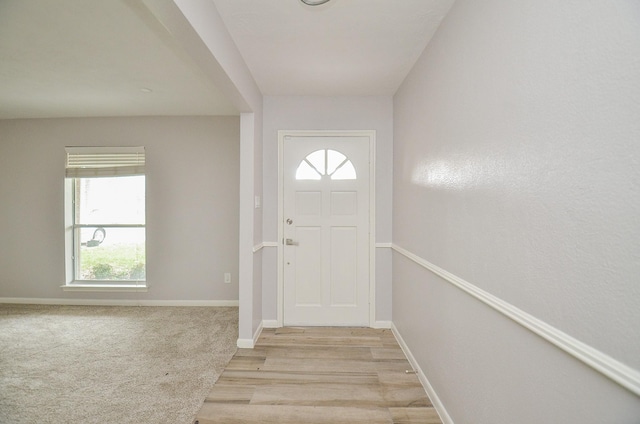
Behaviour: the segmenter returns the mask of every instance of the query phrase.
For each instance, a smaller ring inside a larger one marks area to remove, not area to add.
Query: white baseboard
[[[263,322],[261,322],[255,332],[254,331],[253,339],[240,339],[240,337],[237,341],[237,347],[240,348],[253,349],[256,344],[261,333],[264,327],[263,326]]]
[[[280,327],[277,320],[262,320],[263,328],[278,328]]]
[[[72,299],[50,298],[20,298],[0,297],[0,303],[13,304],[28,304],[51,305],[97,306],[181,306],[204,307],[238,307],[239,303],[237,300],[151,300],[129,299]]]
[[[254,345],[253,340],[251,339],[238,339],[237,342],[237,346],[238,348],[249,349],[253,349]]]
[[[376,321],[372,324],[371,328],[378,329],[391,329],[392,327],[392,322],[390,321]],[[282,327],[278,322],[277,320],[263,320],[262,323],[262,328],[278,328]]]
[[[443,424],[454,424],[454,422],[449,415],[434,389],[428,380],[415,358],[406,344],[398,330],[392,322],[391,324],[391,328],[397,341],[411,365],[416,372],[419,379],[438,414]]]
[[[375,321],[372,326],[371,328],[378,329],[391,329],[392,327],[392,322],[390,321]]]

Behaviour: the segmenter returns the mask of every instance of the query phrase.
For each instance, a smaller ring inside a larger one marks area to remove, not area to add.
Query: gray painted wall
[[[85,299],[198,300],[238,300],[239,117],[146,117],[139,118],[0,120],[0,297],[18,298]],[[64,284],[63,193],[65,145],[142,145],[146,147],[147,167],[147,282],[150,287],[148,293],[89,293],[63,292],[60,286]],[[223,284],[223,272],[232,272],[232,284]]]
[[[394,98],[394,166],[393,243],[636,370],[640,369],[640,292],[638,284],[640,273],[640,101],[640,5],[635,1],[588,2],[580,1],[557,1],[458,0]],[[638,397],[399,253],[393,253],[393,321],[456,424],[559,423],[632,423],[640,418],[640,401]]]

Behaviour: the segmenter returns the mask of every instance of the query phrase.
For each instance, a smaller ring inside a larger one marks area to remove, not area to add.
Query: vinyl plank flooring
[[[317,383],[302,385],[278,385],[257,387],[250,404],[277,405],[322,406],[391,407],[425,407],[432,406],[422,387],[415,387],[391,388],[383,387],[378,384],[350,384]]]
[[[305,384],[317,382],[333,382],[347,384],[355,382],[362,383],[374,383],[378,382],[378,375],[375,373],[361,374],[363,373],[318,373],[312,374],[301,372],[271,371],[248,371],[224,370],[218,381],[227,384],[232,384],[269,385],[281,383],[290,383]]]
[[[374,359],[372,349],[368,347],[339,347],[335,346],[323,349],[316,346],[297,346],[295,347],[269,347],[261,349],[266,352],[265,356],[272,358],[292,358],[315,359],[343,359],[370,361]],[[404,359],[401,349],[402,359]]]
[[[443,424],[437,413],[433,407],[427,408],[389,408],[392,418],[394,424]]]
[[[296,385],[289,384],[281,385],[263,386],[257,389],[250,404],[275,405],[322,406],[346,406],[369,407],[383,406],[383,395],[378,384],[347,384],[325,383],[314,383],[316,384]]]
[[[380,360],[396,359],[397,360],[406,360],[405,355],[399,347],[394,348],[392,347],[386,347],[382,348],[371,348],[370,351],[373,359]]]
[[[438,415],[390,330],[355,328],[289,327],[263,330],[255,349],[240,349],[225,369],[207,398],[196,418],[197,424],[240,423],[295,423],[324,424],[332,423],[441,424]]]
[[[267,350],[263,348],[245,349],[247,348],[239,348],[234,356],[234,358],[245,357],[260,357],[265,358],[267,354]]]
[[[281,405],[274,406],[268,405],[231,405],[211,403],[205,403],[196,420],[199,424],[297,424],[303,423],[308,424],[393,424],[390,412],[385,408],[324,407],[320,408],[316,407]]]
[[[411,367],[407,360],[391,361],[364,361],[358,360],[299,358],[275,358],[267,357],[261,370],[270,371],[288,371],[314,373],[374,373],[378,371],[394,371],[400,373],[404,373]]]
[[[418,387],[422,387],[422,386],[416,374],[409,368],[404,373],[400,373],[387,371],[381,371],[377,372],[379,382],[384,385],[403,385],[401,386],[412,385]]]
[[[227,385],[223,383],[217,383],[213,388],[209,395],[206,397],[205,402],[244,404],[249,404],[255,393],[256,386],[246,385]]]
[[[261,337],[256,344],[257,347],[274,346],[315,346],[322,347],[345,346],[370,347],[372,346],[383,347],[384,345],[380,337],[361,337],[351,338],[346,336],[342,337],[322,336],[315,337],[306,335],[302,336],[297,335],[293,336],[289,335],[283,336],[271,336]]]
[[[433,406],[430,400],[426,394],[422,386],[405,387],[405,386],[397,387],[399,386],[386,386],[382,385],[381,389],[384,405],[391,407],[429,407]]]
[[[258,370],[264,367],[266,357],[261,357],[243,356],[241,357],[233,357],[229,364],[225,368],[225,370]]]

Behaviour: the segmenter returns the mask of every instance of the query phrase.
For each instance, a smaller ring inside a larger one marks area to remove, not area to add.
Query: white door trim
[[[375,158],[375,144],[376,130],[371,130],[278,130],[278,237],[277,260],[277,327],[283,327],[284,311],[284,294],[283,243],[284,229],[283,225],[284,215],[283,176],[284,154],[284,140],[286,136],[297,137],[349,137],[357,136],[369,138],[369,217],[369,327],[373,326],[375,322],[375,232]]]

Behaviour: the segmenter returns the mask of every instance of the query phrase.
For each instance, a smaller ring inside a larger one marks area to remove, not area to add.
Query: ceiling
[[[0,119],[105,116],[188,115],[237,114],[237,110],[225,98],[139,0],[0,0]]]
[[[454,0],[332,0],[322,6],[305,6],[300,0],[213,0],[236,44],[263,94],[268,95],[309,95],[332,96],[355,95],[393,95],[425,47]]]
[[[231,115],[239,112],[139,0],[0,0],[0,119],[107,116],[182,115]],[[212,0],[263,94],[268,95],[319,95],[323,96],[392,95],[413,65],[454,0],[333,0],[322,6],[305,6],[298,0]]]

